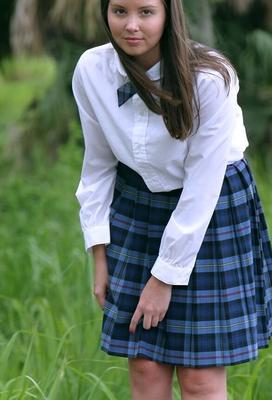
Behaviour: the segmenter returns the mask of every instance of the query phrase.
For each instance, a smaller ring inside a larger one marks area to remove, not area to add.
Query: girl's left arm
[[[220,193],[229,157],[229,153],[235,122],[237,107],[238,79],[232,70],[230,88],[226,87],[223,78],[217,73],[201,72],[198,78],[198,89],[200,105],[200,124],[198,129],[188,140],[188,153],[184,163],[185,175],[182,193],[176,208],[173,212],[162,237],[159,255],[151,271],[154,276],[163,282],[173,285],[187,285],[206,231],[217,203]]]

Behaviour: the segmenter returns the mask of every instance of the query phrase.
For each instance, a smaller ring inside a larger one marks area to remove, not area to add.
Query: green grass
[[[78,219],[78,206],[74,194],[78,182],[82,159],[82,149],[78,146],[81,136],[79,126],[75,123],[70,126],[71,133],[69,142],[60,149],[58,161],[49,165],[43,153],[37,153],[36,161],[31,170],[22,170],[0,162],[1,171],[0,180],[0,274],[0,400],[11,400],[43,399],[52,400],[124,400],[129,398],[129,390],[126,359],[107,356],[99,350],[99,339],[102,315],[91,293],[92,279],[91,258],[84,252],[83,241]],[[267,400],[271,399],[272,349],[261,352],[260,360],[254,362],[229,368],[229,400]],[[252,162],[261,195],[271,228],[272,216],[270,187],[272,182],[271,174],[260,171],[257,162]],[[4,119],[11,121],[15,114],[18,118],[33,93],[31,85],[26,85],[26,93],[23,100]],[[11,81],[9,88],[10,103],[17,92]],[[174,400],[180,399],[176,379],[174,389]]]
[[[1,328],[0,345],[0,399],[13,399],[44,398],[51,399],[114,399],[112,392],[117,391],[127,398],[127,387],[122,389],[126,374],[125,360],[112,361],[98,351],[101,314],[91,294],[91,271],[90,258],[85,253],[78,221],[78,208],[74,195],[79,173],[82,154],[80,149],[71,141],[60,155],[59,162],[50,168],[45,164],[41,164],[33,174],[17,173],[0,179],[2,188],[0,196],[1,212],[0,243],[0,265],[1,270],[0,293],[1,304],[0,311]]]

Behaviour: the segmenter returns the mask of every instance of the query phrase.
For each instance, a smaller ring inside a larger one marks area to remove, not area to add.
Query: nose
[[[137,17],[138,16],[130,15],[132,16],[128,16],[126,23],[126,30],[129,32],[134,32],[139,31],[139,21]]]

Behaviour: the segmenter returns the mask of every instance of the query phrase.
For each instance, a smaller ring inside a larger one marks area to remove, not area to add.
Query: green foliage
[[[54,82],[53,83],[44,94],[41,100],[28,110],[24,117],[24,135],[26,139],[22,144],[24,154],[30,153],[34,145],[40,145],[45,148],[49,159],[55,159],[56,157],[59,146],[67,141],[69,136],[69,125],[75,113],[74,103],[72,101],[70,90],[70,85],[71,77],[67,70],[67,65],[64,59],[58,66]]]
[[[271,140],[272,134],[271,128],[272,112],[272,35],[262,27],[261,20],[260,2],[253,2],[251,7],[246,14],[240,15],[236,15],[222,0],[214,9],[214,20],[218,46],[230,58],[238,72],[240,83],[240,91],[239,100],[244,112],[245,121],[250,143],[250,154],[255,156],[257,154],[262,157],[263,163],[267,168],[271,168],[272,164],[271,156],[272,144]]]
[[[24,128],[25,120],[25,115],[31,113],[36,104],[42,101],[46,92],[51,88],[56,77],[57,70],[55,61],[48,57],[41,58],[31,58],[9,59],[4,60],[0,66],[0,112],[1,116],[0,125],[1,132],[0,143],[0,151],[5,159],[10,159],[14,162],[22,162],[22,158],[27,158],[32,152],[26,155],[23,150],[26,145],[30,146],[30,140],[26,137]],[[31,146],[35,144],[35,140],[32,140]]]
[[[0,111],[3,116],[0,122],[0,128],[7,133],[0,138],[0,150],[7,161],[15,162],[19,165],[33,167],[34,159],[41,150],[47,154],[47,160],[51,161],[56,158],[59,146],[68,140],[69,134],[69,126],[75,114],[75,106],[71,96],[71,78],[73,67],[69,63],[71,58],[65,58],[58,64],[50,56],[40,58],[22,58],[3,61],[0,67]]]
[[[252,80],[256,82],[264,84],[272,84],[272,78],[271,74],[272,64],[272,34],[268,32],[264,31],[260,29],[256,29],[247,36],[246,41],[247,45],[245,50],[245,54],[244,61],[248,61],[243,64],[243,71],[246,77],[249,81]]]
[[[0,98],[1,126],[5,129],[9,125],[20,119],[31,102],[40,100],[44,95],[45,91],[51,86],[56,75],[56,63],[50,58],[43,57],[45,58],[33,58],[7,59],[3,60],[0,66]]]
[[[215,44],[214,29],[212,15],[212,9],[211,4],[209,0],[184,0],[183,5],[185,10],[187,23],[190,35],[193,39],[209,46],[214,46]]]
[[[272,176],[271,169],[264,169],[264,165],[263,160],[260,156],[251,157],[249,161],[254,173],[255,180],[257,181],[257,185],[262,204],[267,218],[268,227],[270,234],[271,242],[272,240],[272,194],[271,190],[272,184]]]

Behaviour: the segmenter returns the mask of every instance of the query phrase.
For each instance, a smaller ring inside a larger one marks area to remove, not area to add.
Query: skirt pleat
[[[240,160],[228,166],[219,198],[199,252],[188,286],[173,286],[170,304],[165,317],[156,328],[145,330],[141,319],[134,334],[129,334],[129,324],[138,303],[141,292],[151,275],[151,269],[158,255],[162,234],[181,195],[182,189],[166,192],[152,193],[138,174],[119,162],[110,218],[111,242],[106,248],[109,276],[109,288],[106,298],[102,327],[101,348],[109,354],[132,358],[141,357],[163,363],[193,367],[224,366],[238,364],[257,358],[259,349],[268,346],[272,331],[272,251],[263,211],[252,174],[246,161]]]

